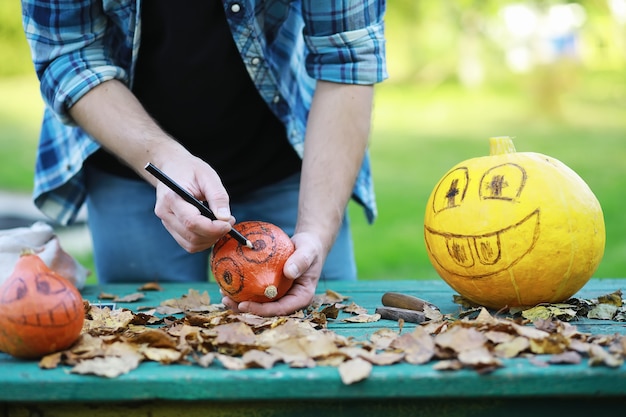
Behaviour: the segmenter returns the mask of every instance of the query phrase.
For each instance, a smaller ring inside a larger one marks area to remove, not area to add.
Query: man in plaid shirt
[[[71,224],[81,206],[86,201],[99,282],[149,281],[206,281],[208,252],[216,240],[228,232],[235,221],[262,220],[276,224],[292,236],[296,250],[285,264],[284,273],[296,281],[287,296],[276,302],[261,304],[223,300],[232,309],[264,315],[288,314],[309,304],[319,279],[357,279],[346,207],[350,197],[362,205],[369,221],[375,220],[376,208],[367,149],[374,84],[386,79],[384,24],[385,0],[190,0],[182,2],[163,0],[22,0],[23,23],[46,106],[37,158],[34,201],[43,212],[60,224]],[[150,161],[201,200],[206,200],[218,219],[211,222],[143,169]]]

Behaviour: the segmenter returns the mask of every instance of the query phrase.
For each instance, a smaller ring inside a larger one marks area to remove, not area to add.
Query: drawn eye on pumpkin
[[[468,168],[464,167],[460,167],[448,173],[440,182],[435,192],[435,195],[433,201],[433,211],[436,213],[449,209],[457,207],[461,205],[465,197],[469,182],[469,177]]]
[[[28,293],[28,287],[23,279],[19,278],[9,283],[8,287],[3,291],[1,299],[2,303],[11,303],[23,299]]]
[[[230,257],[224,257],[215,263],[214,268],[215,271],[219,271],[220,275],[215,277],[222,283],[221,288],[227,293],[232,296],[239,294],[242,290],[244,288],[245,280],[244,274],[237,261]]]
[[[275,254],[277,245],[273,235],[268,231],[261,228],[261,230],[249,232],[246,237],[253,243],[254,249],[253,251],[247,250],[244,251],[243,247],[238,247],[237,250],[241,256],[251,263],[256,264],[261,264],[267,262]]]
[[[51,274],[45,273],[41,273],[36,275],[35,280],[36,288],[38,293],[45,295],[51,295],[60,293],[66,291],[67,289],[66,285],[60,280]]]
[[[494,167],[486,171],[482,176],[479,189],[480,200],[501,200],[514,202],[519,198],[526,183],[527,177],[525,169],[519,165],[511,163],[506,163]]]

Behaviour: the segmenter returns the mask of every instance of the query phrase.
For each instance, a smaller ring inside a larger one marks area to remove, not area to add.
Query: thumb
[[[225,189],[222,186],[218,191],[214,191],[210,193],[205,194],[205,198],[208,200],[202,201],[204,205],[210,208],[218,220],[229,222],[231,218],[231,214],[229,202],[229,197]]]
[[[283,271],[286,277],[292,279],[296,279],[300,277],[306,271],[310,268],[313,263],[315,258],[312,252],[309,252],[303,249],[296,249],[293,254],[289,257],[284,266]]]

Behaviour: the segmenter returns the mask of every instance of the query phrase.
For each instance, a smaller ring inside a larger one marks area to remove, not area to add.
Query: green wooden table
[[[89,415],[93,417],[116,416],[281,416],[286,415],[309,416],[411,416],[510,416],[535,415],[587,416],[603,412],[621,416],[626,410],[626,365],[617,368],[591,367],[587,364],[538,366],[523,358],[505,360],[505,366],[491,373],[482,375],[472,370],[438,371],[433,369],[433,363],[422,365],[399,364],[390,366],[375,366],[369,379],[350,385],[342,384],[337,367],[318,367],[307,369],[292,369],[282,363],[269,370],[253,369],[232,372],[215,365],[208,367],[144,363],[136,370],[114,379],[72,374],[65,368],[40,370],[36,361],[20,361],[0,353],[0,417],[29,417]],[[454,293],[443,281],[365,281],[356,283],[321,283],[319,290],[331,289],[343,294],[372,313],[381,303],[381,296],[386,290],[412,294],[436,304],[445,313],[456,313],[460,308],[451,300]],[[340,334],[364,338],[382,327],[398,328],[393,320],[362,324],[331,322],[329,328]],[[623,288],[626,280],[592,279],[576,296],[582,298],[593,298]],[[581,331],[597,334],[626,334],[625,323],[584,319],[575,323]],[[189,285],[170,284],[161,292],[146,292],[146,297],[137,303],[123,305],[129,308],[140,305],[158,305],[161,300],[179,297],[188,292]],[[137,291],[137,285],[88,286],[82,293],[85,299],[95,303],[99,293],[128,294]],[[220,299],[215,283],[192,285],[199,291],[207,290],[213,301]]]

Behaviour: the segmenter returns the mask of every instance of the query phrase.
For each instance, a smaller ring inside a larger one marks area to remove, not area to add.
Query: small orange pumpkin
[[[237,302],[248,301],[263,303],[277,300],[286,294],[293,284],[293,280],[284,276],[283,267],[288,257],[294,252],[295,248],[289,236],[277,226],[270,223],[258,221],[249,221],[236,224],[234,228],[253,244],[253,249],[241,244],[228,234],[217,241],[213,248],[210,263],[212,273],[221,289],[232,299]]]
[[[82,296],[70,281],[50,269],[46,265],[35,253],[24,253],[16,262],[13,272],[0,287],[0,350],[19,358],[32,359],[39,358],[48,354],[68,348],[77,340],[82,330],[84,319],[84,309]]]

